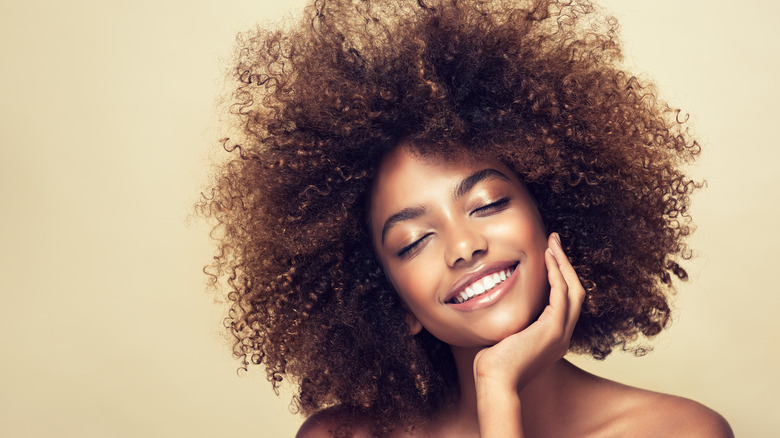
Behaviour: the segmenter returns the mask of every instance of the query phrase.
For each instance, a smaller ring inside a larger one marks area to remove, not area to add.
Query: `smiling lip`
[[[487,264],[472,272],[463,275],[453,286],[451,290],[446,296],[445,303],[460,310],[472,310],[490,305],[494,301],[507,290],[511,288],[515,281],[518,261],[501,261]],[[488,291],[477,295],[463,302],[458,302],[458,296],[469,286],[476,282],[481,282],[483,278],[506,270],[511,269],[513,274],[493,287]]]

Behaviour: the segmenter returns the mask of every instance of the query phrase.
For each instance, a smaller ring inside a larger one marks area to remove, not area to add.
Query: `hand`
[[[527,328],[506,338],[495,345],[484,349],[477,354],[474,361],[474,371],[475,383],[479,392],[481,386],[492,391],[498,388],[518,392],[545,369],[565,355],[568,350],[572,333],[579,315],[585,293],[576,273],[565,255],[557,233],[552,233],[548,239],[549,248],[545,252],[545,261],[548,272],[548,280],[551,288],[549,302],[537,320]]]
[[[563,252],[558,235],[554,233],[548,239],[548,249],[544,252],[550,287],[549,303],[535,322],[525,329],[504,339],[495,345],[482,350],[476,355],[473,366],[477,396],[477,408],[480,433],[483,438],[504,437],[524,438],[519,392],[545,369],[564,356],[568,350],[572,333],[580,312],[585,293],[576,273]]]

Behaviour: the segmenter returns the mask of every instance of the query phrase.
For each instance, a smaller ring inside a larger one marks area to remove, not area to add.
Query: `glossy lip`
[[[475,270],[464,275],[456,281],[452,288],[444,300],[445,304],[459,310],[476,310],[474,309],[485,307],[498,299],[503,293],[514,285],[518,270],[519,261],[500,261],[486,264]],[[462,303],[450,302],[469,285],[475,281],[485,276],[499,272],[514,266],[514,270],[511,276],[495,287],[488,292]]]

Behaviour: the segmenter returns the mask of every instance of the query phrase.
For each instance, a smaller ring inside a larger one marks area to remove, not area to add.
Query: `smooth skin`
[[[416,155],[403,142],[385,157],[377,175],[371,203],[371,228],[377,255],[394,287],[410,311],[408,319],[412,334],[424,328],[450,345],[456,362],[461,398],[427,422],[411,431],[400,428],[392,433],[394,437],[733,437],[729,424],[717,413],[691,400],[634,388],[591,375],[564,361],[585,293],[556,233],[547,235],[535,204],[520,180],[498,160],[476,159],[465,154],[447,160]],[[475,307],[452,305],[453,290],[493,266],[516,264],[514,279],[497,292],[495,300]],[[336,407],[322,411],[309,418],[299,430],[298,437],[331,437],[337,429],[347,427],[358,437],[372,436],[366,419],[353,417]],[[497,171],[465,187],[463,183],[487,168]]]
[[[576,273],[565,256],[558,234],[554,233],[549,238],[549,248],[544,252],[550,287],[549,303],[536,321],[525,329],[506,338],[494,346],[480,350],[475,356],[473,363],[480,433],[483,437],[515,436],[521,438],[524,434],[519,414],[523,411],[519,394],[533,379],[566,354],[585,294]],[[517,416],[519,421],[506,421]]]

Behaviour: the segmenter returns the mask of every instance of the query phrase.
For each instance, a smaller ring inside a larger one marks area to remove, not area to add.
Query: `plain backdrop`
[[[303,419],[289,412],[289,393],[274,395],[259,368],[239,376],[220,322],[225,311],[221,295],[207,291],[201,268],[212,256],[207,224],[191,217],[193,204],[206,184],[211,164],[222,157],[218,140],[224,134],[217,105],[236,32],[301,11],[301,1],[0,0],[0,337],[0,435],[7,437],[153,437],[292,436]],[[706,149],[692,172],[707,179],[710,187],[696,195],[693,214],[699,228],[690,242],[698,257],[688,265],[692,280],[679,286],[673,326],[655,340],[655,351],[642,359],[618,352],[603,362],[573,358],[588,370],[622,382],[693,398],[724,414],[739,437],[780,437],[777,396],[780,392],[778,253],[780,248],[778,151],[780,43],[777,31],[778,3],[765,0],[660,0],[652,2],[609,0],[602,5],[621,20],[627,65],[657,83],[664,98],[691,114],[692,127]]]

